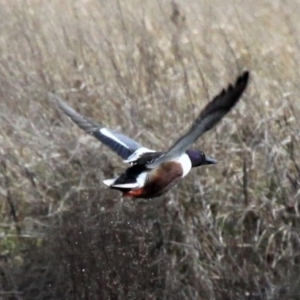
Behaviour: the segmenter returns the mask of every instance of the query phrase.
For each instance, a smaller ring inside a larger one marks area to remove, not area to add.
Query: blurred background
[[[300,299],[300,221],[299,217],[300,185],[300,102],[299,75],[300,53],[300,2],[295,0],[278,1],[256,0],[200,0],[172,1],[32,0],[0,1],[0,294],[0,299],[217,299]],[[204,105],[245,70],[250,70],[251,76],[249,87],[237,107],[212,131],[199,140],[194,146],[218,160],[218,165],[194,169],[181,183],[164,196],[150,200],[123,199],[120,193],[107,189],[101,180],[119,175],[126,167],[119,158],[96,140],[84,133],[58,111],[48,97],[49,91],[58,94],[77,110],[110,128],[118,130],[139,141],[147,147],[164,151],[186,130]]]

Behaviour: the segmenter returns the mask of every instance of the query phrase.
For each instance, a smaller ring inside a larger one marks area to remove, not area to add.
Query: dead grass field
[[[51,0],[47,1],[0,0],[0,299],[173,299],[224,299],[251,300],[300,299],[300,99],[299,77],[300,53],[300,1],[235,0],[227,1],[218,0],[156,1]],[[247,68],[251,71],[250,85],[241,102],[220,125],[194,145],[219,161],[217,166],[194,169],[179,185],[164,196],[150,201],[135,201],[121,198],[119,193],[107,189],[101,182],[121,172],[125,167],[118,158],[98,142],[81,131],[56,109],[48,97],[48,92],[56,92],[79,111],[110,127],[121,131],[151,148],[163,151],[185,130],[206,102]]]

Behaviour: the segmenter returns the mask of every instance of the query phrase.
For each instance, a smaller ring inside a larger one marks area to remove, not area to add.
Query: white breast
[[[179,157],[177,161],[182,165],[183,171],[182,178],[186,176],[190,171],[192,167],[192,165],[191,161],[189,157],[185,152],[184,154],[183,154]]]

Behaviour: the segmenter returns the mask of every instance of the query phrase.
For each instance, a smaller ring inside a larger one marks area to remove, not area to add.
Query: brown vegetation
[[[300,4],[296,1],[229,1],[214,0],[174,2],[164,1],[104,1],[86,0],[16,1],[0,0],[0,7],[0,227],[0,299],[276,299],[300,299],[300,219],[299,215],[300,181],[300,113],[299,68]],[[47,97],[49,91],[60,95],[79,111],[112,128],[118,129],[151,148],[163,150],[186,129],[205,103],[246,68],[252,72],[250,85],[243,99],[230,115],[213,131],[205,135],[195,146],[219,161],[218,166],[198,168],[165,196],[149,201],[136,201],[121,198],[119,193],[107,189],[100,181],[118,174],[125,167],[116,156],[95,140],[82,132],[55,108]]]

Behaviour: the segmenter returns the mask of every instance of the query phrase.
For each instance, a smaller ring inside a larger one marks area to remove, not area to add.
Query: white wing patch
[[[138,149],[125,160],[123,161],[126,163],[130,163],[135,161],[143,155],[141,154],[152,152],[156,152],[156,151],[143,147],[142,147]]]
[[[113,140],[127,149],[129,149],[128,145],[127,145],[119,139],[108,130],[106,128],[102,128],[101,130],[100,128],[100,132],[105,136]]]

